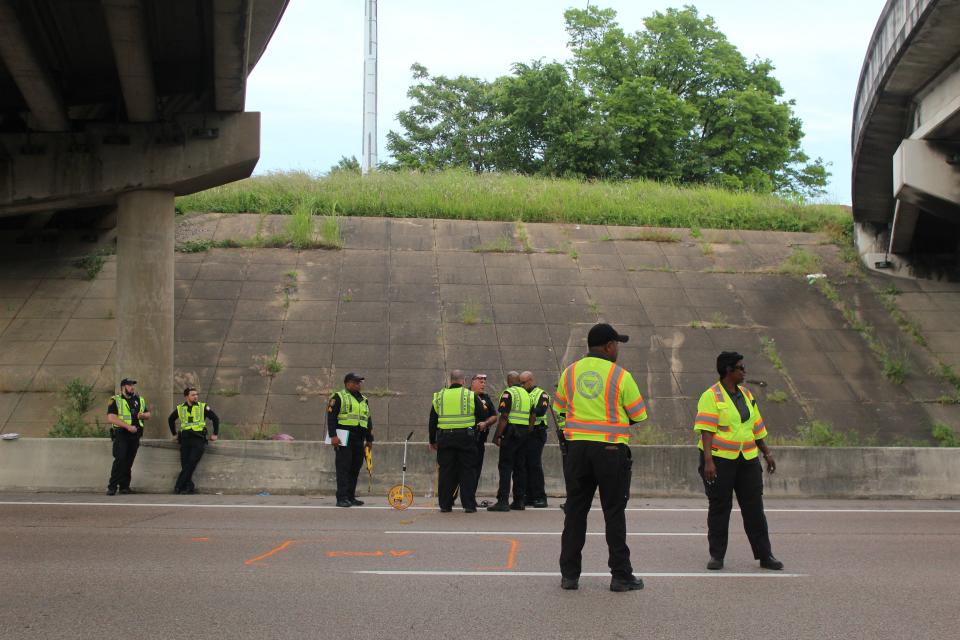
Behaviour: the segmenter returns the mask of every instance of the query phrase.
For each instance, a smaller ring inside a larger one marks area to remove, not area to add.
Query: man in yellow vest
[[[439,467],[438,500],[440,511],[445,513],[453,510],[454,490],[458,484],[461,504],[465,513],[475,513],[477,509],[475,494],[478,479],[476,469],[479,456],[476,437],[477,427],[485,420],[486,412],[472,390],[464,387],[465,375],[461,370],[453,370],[450,374],[450,386],[433,394],[428,426],[430,448],[436,452]]]
[[[532,418],[529,392],[520,385],[520,373],[511,370],[507,376],[507,387],[501,395],[498,408],[499,418],[496,432],[493,439],[494,444],[500,448],[498,459],[499,483],[496,503],[487,507],[487,511],[502,512],[525,509],[526,477],[526,468],[523,452],[532,429]],[[510,504],[511,486],[511,476],[514,484],[514,501]]]
[[[184,391],[184,402],[178,405],[168,417],[168,428],[180,447],[181,471],[176,481],[174,489],[174,494],[193,494],[197,492],[191,477],[204,453],[208,437],[207,420],[211,420],[213,433],[209,435],[209,441],[216,442],[219,434],[219,418],[208,404],[200,401],[197,388],[187,387]],[[177,432],[176,423],[179,419],[180,425],[179,433]]]
[[[327,428],[331,443],[335,450],[335,460],[337,487],[336,506],[341,507],[359,506],[365,504],[355,496],[358,477],[364,462],[364,448],[372,449],[373,441],[373,423],[367,398],[361,391],[365,378],[355,373],[347,373],[344,379],[344,389],[333,394],[328,402],[327,415]],[[344,434],[344,438],[339,437],[338,431]]]
[[[589,510],[598,487],[605,522],[611,574],[610,591],[620,592],[643,589],[643,581],[633,574],[626,538],[625,508],[629,498],[632,462],[629,446],[630,425],[647,419],[646,405],[631,374],[616,364],[620,343],[628,342],[628,336],[619,334],[610,324],[600,323],[590,329],[587,340],[589,353],[566,368],[561,376],[553,402],[558,421],[563,421],[567,450],[564,470],[567,496],[560,557],[561,587],[568,590],[578,589]]]
[[[151,417],[146,400],[136,393],[136,380],[125,378],[120,382],[120,393],[112,397],[107,410],[107,420],[111,425],[112,452],[114,460],[106,494],[112,496],[118,491],[122,494],[136,493],[130,486],[133,465],[143,433],[143,421]]]
[[[515,483],[514,501],[522,500],[524,505],[536,508],[544,508],[548,506],[545,490],[545,482],[542,464],[542,456],[547,437],[547,413],[549,409],[550,397],[543,389],[537,387],[533,373],[529,371],[525,371],[520,374],[520,385],[529,393],[531,404],[531,411],[533,415],[533,427],[522,453],[526,473],[525,494],[522,498],[517,496]]]
[[[709,570],[722,570],[728,541],[728,528],[734,492],[740,507],[745,530],[755,558],[759,560],[762,568],[781,571],[784,565],[773,556],[763,506],[763,471],[758,456],[758,450],[762,452],[769,473],[775,473],[777,463],[765,441],[767,432],[756,401],[749,389],[742,386],[745,378],[745,367],[742,354],[724,351],[718,356],[716,366],[721,380],[706,390],[699,399],[694,429],[700,436],[700,470],[709,504],[708,517]]]

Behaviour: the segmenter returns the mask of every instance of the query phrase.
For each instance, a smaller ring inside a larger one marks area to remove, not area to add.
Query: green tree
[[[440,76],[431,77],[426,67],[415,63],[411,68],[416,83],[406,92],[414,105],[396,116],[407,135],[401,135],[392,131],[387,135],[387,146],[400,167],[420,169],[440,169],[450,167],[467,167],[478,173],[493,169],[494,141],[493,132],[497,125],[497,115],[493,101],[491,84],[477,78],[462,76],[451,78]]]
[[[342,156],[336,165],[332,166],[328,173],[348,172],[346,173],[361,173],[361,168],[360,163],[356,157],[357,156]]]
[[[564,13],[572,58],[565,64],[536,62],[514,65],[512,74],[487,82],[476,78],[431,76],[421,64],[412,66],[415,83],[407,93],[414,105],[397,115],[404,133],[390,132],[387,143],[399,166],[426,169],[451,167],[591,178],[646,178],[684,183],[711,183],[731,188],[805,196],[822,194],[830,174],[821,159],[812,160],[801,150],[802,126],[774,75],[770,60],[747,61],[709,16],[701,17],[694,6],[656,12],[644,21],[644,30],[629,34],[618,25],[615,10],[589,6],[585,9],[569,9]]]

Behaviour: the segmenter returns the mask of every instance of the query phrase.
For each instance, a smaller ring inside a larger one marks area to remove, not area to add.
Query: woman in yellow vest
[[[722,570],[727,549],[729,520],[734,492],[741,509],[745,530],[755,557],[764,569],[781,570],[784,564],[773,556],[763,506],[762,468],[757,453],[762,452],[770,474],[777,468],[774,457],[764,440],[767,432],[756,401],[750,391],[741,385],[746,377],[742,354],[725,351],[718,355],[716,366],[721,380],[706,390],[699,399],[694,429],[700,436],[700,471],[709,503],[708,518],[709,570]]]

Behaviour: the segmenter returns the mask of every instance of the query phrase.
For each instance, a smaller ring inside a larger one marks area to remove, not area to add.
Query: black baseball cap
[[[364,377],[352,372],[346,374],[344,378],[344,383],[352,381],[362,381],[365,379]]]
[[[609,342],[614,341],[625,343],[629,341],[629,336],[620,334],[609,324],[604,323],[600,323],[593,326],[590,330],[587,337],[588,347],[592,347],[603,346]]]
[[[129,385],[136,385],[137,381],[133,379],[127,378],[123,378],[120,383],[120,386]]]

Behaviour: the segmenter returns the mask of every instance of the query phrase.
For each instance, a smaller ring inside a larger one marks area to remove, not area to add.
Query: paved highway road
[[[337,509],[327,497],[26,495],[0,494],[0,639],[27,638],[455,638],[459,640],[522,638],[956,638],[960,593],[960,504],[949,502],[768,501],[774,553],[787,564],[784,572],[762,571],[752,559],[737,513],[733,513],[731,545],[725,571],[706,573],[705,503],[694,500],[633,500],[628,513],[629,540],[636,569],[648,585],[643,592],[610,593],[599,507],[592,516],[580,592],[561,591],[557,566],[562,515],[556,508],[512,513],[442,514],[423,500],[405,512],[390,510],[379,497],[361,508]]]

